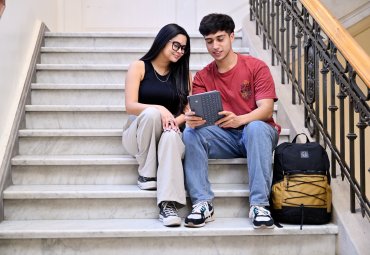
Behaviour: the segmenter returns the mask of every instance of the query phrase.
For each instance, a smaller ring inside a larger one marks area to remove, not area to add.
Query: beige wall
[[[0,165],[2,162],[4,152],[16,111],[21,93],[31,57],[33,52],[33,47],[41,20],[45,21],[51,29],[55,28],[57,23],[57,8],[56,1],[44,0],[11,0],[6,2],[6,8],[0,20]]]

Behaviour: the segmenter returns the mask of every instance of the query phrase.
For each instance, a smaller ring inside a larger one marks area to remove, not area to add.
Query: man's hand
[[[195,116],[195,112],[190,111],[186,111],[188,112],[185,112],[185,121],[187,126],[193,128],[197,127],[198,126],[202,125],[206,123],[206,120],[204,120],[200,117],[199,116]]]
[[[217,114],[222,115],[224,115],[224,117],[219,120],[215,122],[215,126],[216,125],[222,128],[237,128],[243,125],[244,124],[241,120],[240,116],[235,115],[233,112],[227,111],[222,111]]]

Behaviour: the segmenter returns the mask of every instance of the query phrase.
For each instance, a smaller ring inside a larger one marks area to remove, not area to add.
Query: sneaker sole
[[[137,184],[140,189],[145,190],[156,190],[157,188],[157,182],[153,181],[145,182],[143,183],[138,181]]]
[[[184,226],[194,228],[198,228],[202,227],[206,225],[206,223],[211,222],[215,220],[214,215],[213,215],[209,217],[204,221],[206,222],[199,224],[195,224],[191,222],[187,223],[184,223]]]
[[[261,225],[259,226],[253,225],[253,228],[256,229],[272,229],[276,227],[273,225],[270,226],[266,225]]]
[[[173,217],[165,219],[162,215],[159,215],[159,219],[162,223],[163,221],[163,225],[169,227],[174,227],[181,226],[181,218],[179,217]]]

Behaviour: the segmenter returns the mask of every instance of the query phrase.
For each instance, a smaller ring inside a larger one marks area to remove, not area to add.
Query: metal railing
[[[292,104],[304,104],[305,113],[304,117],[305,125],[311,135],[317,141],[322,141],[331,149],[331,174],[335,179],[337,165],[339,165],[342,180],[346,177],[350,185],[350,209],[353,214],[356,210],[355,201],[356,197],[359,202],[362,215],[370,217],[369,201],[366,192],[366,172],[370,173],[370,161],[369,157],[370,149],[370,109],[369,105],[370,97],[370,62],[369,57],[358,45],[348,33],[317,0],[250,0],[250,20],[256,22],[256,34],[262,36],[264,49],[271,48],[272,60],[272,65],[280,64],[282,73],[281,78],[281,84],[288,82],[292,84]]]

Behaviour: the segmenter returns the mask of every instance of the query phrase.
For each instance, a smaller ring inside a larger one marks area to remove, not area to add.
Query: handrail
[[[368,156],[370,148],[366,145],[370,140],[366,132],[370,127],[370,64],[369,57],[358,45],[331,14],[316,0],[250,0],[250,18],[256,22],[256,35],[260,34],[263,38],[263,49],[271,49],[271,63],[273,67],[277,61],[281,68],[281,83],[284,84],[286,77],[292,86],[292,104],[304,104],[304,110],[303,121],[309,133],[317,141],[323,141],[331,151],[331,174],[334,179],[337,175],[337,165],[339,166],[342,179],[346,178],[350,185],[350,212],[356,212],[356,198],[360,205],[362,215],[370,217],[370,203],[366,190],[366,173],[370,171]],[[365,88],[357,81],[357,77],[366,84]],[[338,52],[343,56],[344,62],[338,58]]]
[[[321,28],[337,47],[338,49],[345,58],[352,66],[356,70],[357,74],[361,77],[363,82],[370,88],[370,58],[366,52],[363,49],[353,38],[349,33],[329,11],[323,6],[319,0],[299,0],[303,4],[310,14],[320,26]]]

